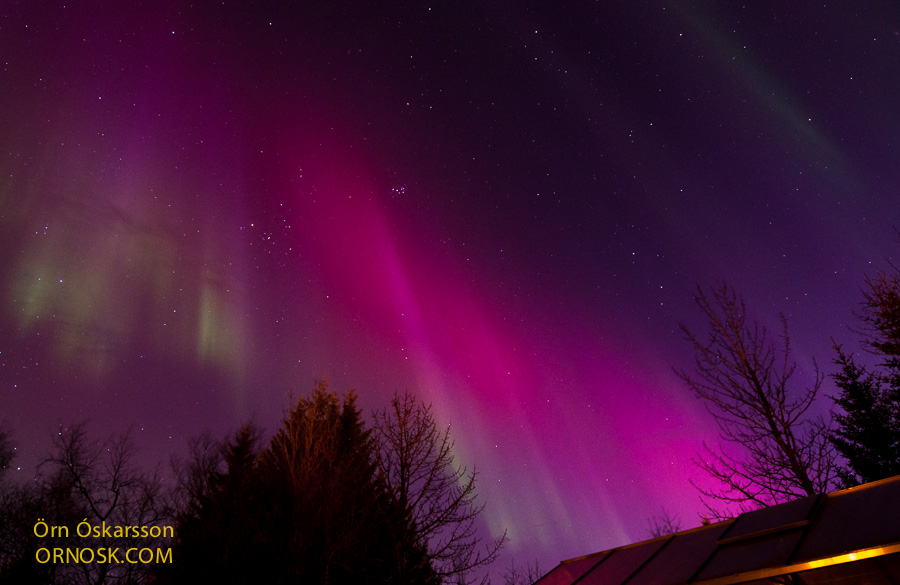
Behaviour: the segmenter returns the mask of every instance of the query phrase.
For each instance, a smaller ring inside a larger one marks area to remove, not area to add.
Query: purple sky
[[[774,326],[780,311],[789,318],[800,382],[809,381],[813,360],[831,372],[831,338],[856,348],[850,325],[865,273],[895,257],[900,167],[900,7],[888,1],[747,5],[735,2],[621,2],[488,2],[385,3],[171,2],[140,7],[114,2],[6,2],[0,9],[0,418],[13,430],[25,476],[30,476],[58,424],[89,420],[98,436],[131,429],[147,461],[165,461],[205,428],[220,437],[250,417],[272,432],[290,400],[324,376],[338,389],[356,388],[366,411],[385,406],[395,390],[412,392],[433,405],[441,423],[451,423],[460,463],[479,469],[487,530],[510,535],[504,558],[551,567],[559,560],[647,538],[647,519],[667,509],[693,528],[702,509],[690,480],[704,481],[689,459],[714,433],[713,421],[671,370],[692,363],[677,323],[703,326],[692,300],[694,288],[724,279],[741,291],[761,323]]]

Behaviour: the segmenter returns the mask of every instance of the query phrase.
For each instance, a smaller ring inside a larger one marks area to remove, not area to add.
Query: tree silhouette
[[[833,399],[843,412],[834,413],[836,427],[831,439],[849,466],[841,470],[842,477],[847,486],[900,474],[900,272],[893,266],[890,272],[880,271],[873,277],[867,277],[863,295],[862,310],[857,314],[862,324],[863,346],[880,360],[873,370],[857,364],[852,354],[845,353],[840,346],[835,346],[837,356],[834,363],[841,369],[832,376],[841,393]]]
[[[302,576],[320,583],[359,582],[389,582],[394,564],[388,564],[387,544],[373,535],[385,532],[390,523],[389,499],[383,485],[375,478],[374,445],[363,423],[352,391],[341,400],[323,382],[318,384],[311,398],[302,398],[291,411],[263,454],[261,466],[272,491],[279,494],[275,499],[283,516],[302,529],[292,531],[281,562],[291,567],[294,578]]]
[[[22,485],[11,483],[4,475],[15,456],[11,432],[5,428],[0,428],[0,585],[13,584],[42,584],[55,582],[53,568],[36,562],[34,552],[38,547],[38,539],[34,534],[33,527],[36,520],[47,516],[58,517],[58,511],[49,506],[39,486],[31,482]]]
[[[476,503],[476,473],[454,464],[449,424],[442,432],[436,425],[430,407],[418,401],[411,394],[395,394],[390,408],[375,413],[375,432],[379,447],[377,461],[379,473],[384,477],[406,520],[403,525],[412,528],[413,550],[426,549],[426,554],[418,563],[431,566],[444,583],[472,583],[472,573],[494,561],[505,539],[505,534],[484,546],[476,528],[476,520],[485,507]],[[400,573],[419,569],[416,563],[400,555]]]
[[[653,538],[674,534],[681,530],[681,521],[679,517],[674,515],[668,510],[664,509],[662,517],[654,516],[648,520],[648,534]]]
[[[406,534],[405,519],[375,469],[375,445],[362,420],[352,391],[340,397],[320,381],[310,396],[301,398],[285,415],[284,421],[265,449],[258,449],[258,434],[249,425],[241,429],[233,438],[218,448],[207,438],[193,442],[191,462],[180,466],[182,509],[177,526],[176,564],[160,573],[160,583],[192,583],[198,580],[222,583],[318,583],[331,585],[349,583],[390,583],[430,585],[436,581],[428,563],[420,563],[423,554],[410,539],[398,550],[386,535]],[[397,554],[415,561],[419,570],[400,575]]]
[[[507,566],[502,575],[504,585],[531,585],[536,582],[541,578],[542,574],[537,560],[532,564],[526,563],[525,567],[517,566],[514,559],[512,559],[508,568]]]
[[[166,543],[164,538],[115,532],[114,527],[157,527],[168,518],[166,501],[158,478],[141,470],[133,461],[134,449],[127,433],[118,437],[101,440],[89,437],[85,423],[59,428],[55,436],[52,454],[41,464],[35,480],[23,485],[0,485],[0,583],[85,584],[118,583],[124,585],[147,583],[151,579],[146,564],[126,563],[123,555],[128,548],[162,548]],[[92,555],[92,560],[75,563],[37,562],[36,553],[41,548],[50,550],[72,548],[99,550],[119,549],[119,563],[102,561],[99,554]],[[36,521],[42,521],[48,526],[68,528],[69,536],[49,534],[38,536],[35,531]],[[93,527],[107,525],[112,530],[86,536],[76,535],[77,526],[85,520]]]
[[[86,423],[80,423],[67,427],[61,427],[54,438],[54,452],[43,464],[56,469],[57,489],[66,490],[71,497],[70,512],[84,511],[84,517],[93,525],[149,527],[159,525],[169,519],[169,513],[158,476],[144,473],[134,462],[135,449],[128,433],[99,441],[88,436]],[[148,565],[127,563],[105,563],[99,561],[66,565],[56,570],[67,572],[73,582],[101,584],[109,582],[130,583],[144,583],[149,580]],[[149,537],[109,536],[104,532],[99,535],[80,539],[80,546],[101,549],[156,548],[165,545],[165,539]],[[72,518],[71,527],[75,528],[80,519]]]
[[[65,539],[54,537],[39,538],[35,536],[34,527],[37,519],[43,519],[48,525],[75,527],[78,522],[87,517],[87,512],[74,500],[71,483],[58,473],[37,482],[0,485],[0,584],[21,585],[33,584],[40,585],[84,582],[71,568],[49,563],[39,563],[34,556],[40,547],[52,548],[66,546]]]
[[[748,321],[746,306],[741,298],[724,283],[712,289],[709,297],[698,287],[695,300],[708,322],[707,336],[697,336],[682,324],[682,329],[695,351],[694,371],[675,370],[679,376],[706,405],[718,424],[722,441],[737,447],[738,456],[722,447],[714,448],[704,444],[705,453],[693,459],[698,466],[723,485],[722,489],[699,489],[712,517],[724,517],[729,513],[718,506],[735,504],[742,510],[777,504],[802,496],[825,492],[833,487],[836,475],[834,447],[827,438],[827,429],[822,421],[809,418],[807,412],[819,393],[823,377],[817,370],[811,387],[799,390],[792,378],[796,368],[792,359],[786,320],[782,317],[782,331],[777,342],[771,339],[764,327]]]
[[[158,583],[194,583],[198,582],[251,583],[255,579],[268,580],[274,575],[270,555],[263,540],[269,528],[261,505],[264,501],[263,486],[257,473],[259,432],[251,425],[246,423],[225,443],[214,442],[207,434],[190,442],[190,458],[188,462],[176,462],[174,466],[179,480],[179,511],[177,515],[172,565],[154,565]]]

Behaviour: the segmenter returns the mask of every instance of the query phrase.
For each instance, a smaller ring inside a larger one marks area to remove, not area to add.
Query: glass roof
[[[894,585],[900,582],[900,553],[887,556],[869,559],[853,563],[848,563],[799,573],[795,578],[795,582],[801,585]]]
[[[665,546],[629,581],[629,585],[676,585],[687,582],[700,566],[698,560],[704,560],[710,556],[715,549],[717,540],[730,525],[730,521],[715,524],[676,534],[665,542]]]
[[[725,535],[721,539],[727,541],[735,540],[775,530],[782,530],[789,526],[807,522],[812,511],[820,496],[811,496],[792,501],[778,506],[760,509],[749,514],[743,514],[737,518]]]
[[[609,551],[563,562],[553,570],[538,581],[539,585],[569,585],[577,580],[607,556]]]
[[[801,562],[851,551],[900,542],[900,489],[868,489],[877,484],[871,484],[828,495],[813,528],[800,548],[795,560]],[[893,481],[894,486],[900,487],[900,481]],[[900,476],[891,479],[900,480]]]
[[[634,573],[666,543],[663,539],[652,540],[640,545],[617,549],[587,574],[579,583],[585,585],[601,585],[607,583],[621,583]]]
[[[712,557],[697,576],[697,580],[701,580],[786,565],[804,533],[801,529],[790,530],[751,539],[744,540],[718,547]]]
[[[885,480],[825,495],[802,498],[788,503],[745,513],[735,519],[563,562],[539,581],[540,585],[711,585],[783,583],[788,582],[806,585],[894,585],[900,583],[900,475]]]

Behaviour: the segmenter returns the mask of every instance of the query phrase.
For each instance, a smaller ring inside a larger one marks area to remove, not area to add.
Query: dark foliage
[[[180,473],[180,511],[177,515],[173,548],[173,564],[156,566],[157,582],[168,583],[214,582],[219,583],[250,583],[256,578],[270,582],[272,567],[268,561],[270,554],[261,538],[267,532],[266,517],[261,514],[261,485],[256,473],[259,437],[250,425],[245,425],[225,444],[214,443],[207,437],[191,442],[191,462],[175,467]]]
[[[9,585],[72,583],[76,581],[68,571],[49,563],[43,564],[36,562],[35,553],[39,547],[53,548],[67,545],[63,539],[49,537],[37,538],[33,530],[37,519],[43,519],[48,525],[73,527],[88,514],[73,498],[71,482],[66,482],[62,475],[58,474],[40,484],[8,485],[0,486],[0,584]]]
[[[434,583],[434,575],[427,563],[421,565],[423,551],[407,538],[401,551],[387,535],[406,533],[405,518],[375,469],[375,445],[362,420],[352,392],[340,398],[319,382],[310,398],[300,398],[266,448],[258,448],[258,434],[246,425],[216,453],[209,441],[194,443],[192,463],[182,467],[182,492],[185,505],[176,529],[175,564],[159,574],[162,583],[317,583],[333,585],[348,583]],[[399,554],[420,563],[416,573],[401,575],[397,570]]]
[[[867,278],[863,296],[862,308],[858,316],[861,322],[864,347],[879,359],[879,363],[870,370],[858,364],[853,356],[836,347],[837,357],[834,362],[841,370],[832,376],[841,393],[833,399],[841,411],[834,414],[836,428],[831,437],[833,442],[848,464],[840,474],[847,485],[854,485],[900,474],[900,272],[895,268],[890,272],[881,271],[873,278]]]
[[[322,383],[290,409],[269,443],[263,444],[261,433],[248,423],[222,443],[204,435],[190,442],[188,459],[173,462],[178,488],[164,494],[157,476],[146,474],[133,465],[133,448],[127,435],[103,441],[90,439],[83,424],[59,429],[52,455],[42,464],[33,483],[9,485],[2,472],[15,454],[7,431],[0,436],[0,583],[159,585],[189,583],[246,584],[271,583],[436,585],[469,582],[470,573],[492,561],[503,539],[481,549],[474,522],[483,507],[475,505],[475,474],[453,466],[449,430],[438,431],[429,409],[408,397],[395,399],[392,409],[378,414],[377,433],[364,424],[353,392],[339,396]],[[171,563],[37,563],[34,552],[41,548],[77,546],[95,549],[139,547],[172,549]],[[93,526],[175,526],[173,542],[102,534],[85,538],[70,536],[84,518]],[[48,525],[69,527],[70,537],[35,537],[34,526],[39,519]]]

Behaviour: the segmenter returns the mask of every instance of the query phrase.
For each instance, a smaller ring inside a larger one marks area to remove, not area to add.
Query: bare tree
[[[781,317],[782,330],[776,341],[770,338],[766,328],[748,320],[746,307],[742,299],[724,283],[712,289],[710,298],[698,287],[695,301],[708,321],[709,330],[706,336],[697,336],[682,324],[682,329],[695,351],[695,365],[692,372],[676,370],[681,379],[703,400],[719,426],[723,446],[714,448],[704,444],[704,452],[693,460],[698,466],[724,486],[720,489],[699,489],[712,517],[720,518],[728,515],[727,510],[714,505],[737,505],[741,511],[777,504],[807,495],[825,492],[836,485],[835,453],[824,422],[806,415],[821,389],[823,376],[816,368],[811,386],[800,390],[793,378],[796,366],[792,359],[786,319]],[[737,455],[724,447],[730,444],[736,448]]]
[[[224,458],[225,442],[214,439],[208,430],[199,435],[188,440],[188,455],[185,459],[176,455],[171,458],[171,467],[175,477],[176,486],[172,494],[174,509],[184,512],[193,513],[200,507],[207,496],[214,491],[213,483],[224,471],[225,463]]]
[[[145,474],[133,461],[135,449],[127,433],[116,438],[99,441],[88,438],[85,424],[81,423],[61,429],[54,438],[54,452],[44,463],[55,467],[46,491],[59,492],[92,527],[99,528],[89,537],[80,539],[80,543],[96,550],[102,548],[108,550],[118,548],[124,551],[129,548],[161,547],[165,543],[159,538],[120,534],[101,527],[152,527],[170,520],[158,476]],[[68,574],[57,576],[64,582],[92,584],[111,583],[142,583],[148,580],[147,566],[139,564],[103,562],[98,561],[61,566],[57,569]]]
[[[664,510],[661,518],[654,516],[648,520],[648,531],[652,538],[674,534],[681,530],[681,521],[679,517],[671,514],[669,510]]]
[[[377,466],[413,530],[408,537],[427,549],[425,557],[417,562],[430,564],[443,583],[471,583],[475,581],[470,574],[494,561],[505,540],[505,535],[482,546],[482,538],[477,533],[476,520],[485,507],[476,503],[476,472],[454,464],[453,447],[449,425],[442,431],[438,429],[430,407],[418,401],[409,394],[395,394],[390,408],[375,413],[374,432],[378,443]]]
[[[527,564],[523,567],[516,565],[514,559],[510,563],[510,565],[504,572],[502,576],[504,585],[531,585],[540,579],[542,575],[537,559],[533,564]]]

